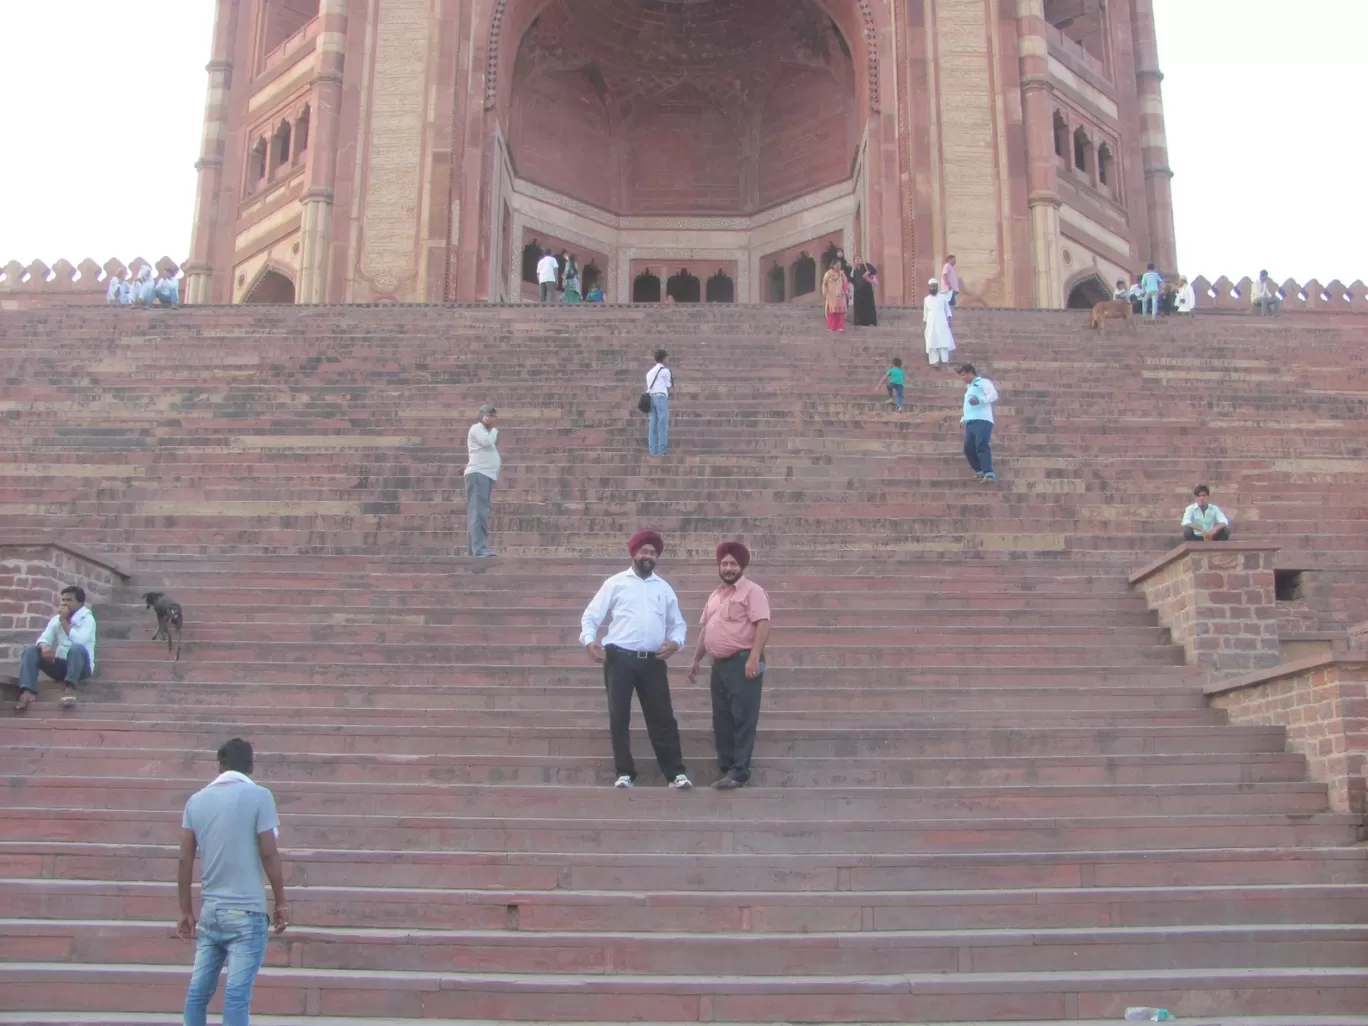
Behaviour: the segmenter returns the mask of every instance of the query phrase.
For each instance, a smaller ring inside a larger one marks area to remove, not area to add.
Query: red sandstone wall
[[[525,179],[610,211],[618,208],[620,200],[615,184],[613,141],[609,114],[584,71],[553,72],[532,71],[523,82],[513,111],[512,137],[529,143],[513,149],[517,173]]]
[[[790,68],[784,72],[769,99],[762,116],[759,135],[759,206],[768,207],[840,181],[849,176],[851,157],[856,144],[853,99],[847,91],[825,74],[811,70]]]
[[[708,213],[728,213],[743,210],[741,139],[737,128],[725,114],[702,100],[685,95],[665,100],[632,124],[626,182],[626,211],[633,214]]]

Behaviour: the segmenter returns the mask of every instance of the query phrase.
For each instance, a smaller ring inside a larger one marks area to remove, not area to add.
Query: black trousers
[[[658,763],[667,781],[685,772],[677,723],[673,712],[665,661],[652,655],[643,658],[636,653],[610,646],[605,648],[606,658],[604,672],[616,775],[636,778],[636,768],[630,748],[630,723],[632,696],[636,693]]]
[[[745,665],[750,653],[747,649],[724,659],[713,659],[710,678],[714,737],[719,767],[723,775],[744,783],[749,780],[751,761],[761,704],[763,673],[753,679],[745,677]]]

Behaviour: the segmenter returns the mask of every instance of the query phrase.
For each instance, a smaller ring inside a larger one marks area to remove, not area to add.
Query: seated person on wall
[[[153,292],[147,301],[147,306],[152,307],[154,298],[158,305],[176,308],[179,304],[180,283],[176,280],[174,271],[168,274],[161,275],[156,279]]]
[[[1258,308],[1261,316],[1279,317],[1282,311],[1283,301],[1279,294],[1278,286],[1270,277],[1267,270],[1261,270],[1258,280],[1254,283],[1251,297],[1253,305]]]
[[[1196,501],[1187,507],[1181,521],[1184,541],[1228,541],[1231,533],[1230,522],[1224,513],[1216,506],[1209,502],[1210,490],[1206,484],[1198,484],[1193,492]]]
[[[75,685],[91,677],[95,668],[96,622],[93,613],[85,604],[85,591],[75,585],[62,589],[58,613],[52,618],[36,643],[22,651],[20,670],[20,696],[14,708],[16,712],[24,712],[36,699],[39,670],[51,678],[65,682],[65,694],[61,702],[63,709],[75,706]]]

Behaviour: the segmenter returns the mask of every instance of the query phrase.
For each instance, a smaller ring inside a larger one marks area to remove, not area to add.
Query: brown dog
[[[1134,331],[1134,316],[1132,304],[1129,300],[1110,300],[1097,303],[1092,309],[1091,327],[1096,330],[1101,329],[1108,319],[1123,319]]]
[[[146,606],[156,612],[158,625],[152,639],[165,638],[169,653],[172,649],[171,629],[175,630],[175,660],[179,660],[183,622],[183,613],[180,604],[167,594],[160,592],[149,592],[144,594]]]

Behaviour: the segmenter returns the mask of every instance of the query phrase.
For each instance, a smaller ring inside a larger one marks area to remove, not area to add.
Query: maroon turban
[[[732,556],[744,571],[748,567],[750,560],[750,554],[746,546],[738,541],[727,541],[718,545],[716,552],[717,563],[727,556]]]
[[[641,547],[648,544],[655,548],[657,556],[663,555],[664,543],[660,534],[650,530],[642,530],[633,535],[628,544],[629,554],[634,557]]]

